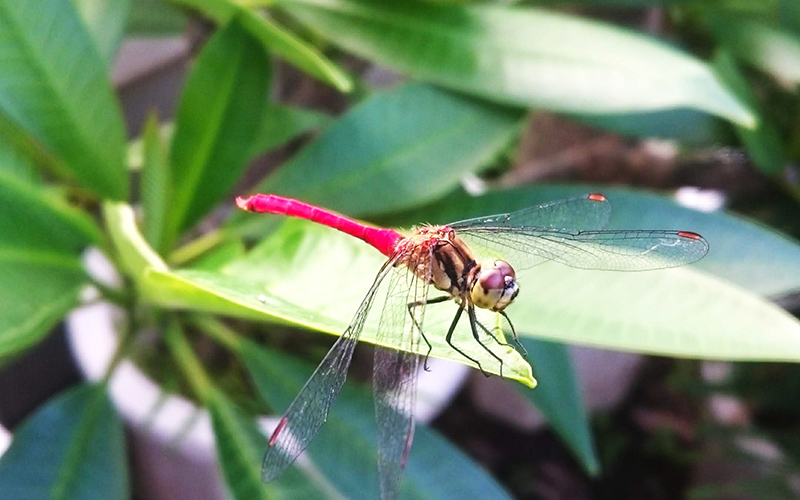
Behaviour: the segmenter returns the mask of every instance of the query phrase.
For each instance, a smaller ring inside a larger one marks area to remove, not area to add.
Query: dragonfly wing
[[[506,228],[486,226],[462,230],[459,235],[470,241],[477,241],[477,247],[489,248],[507,257],[508,261],[522,270],[544,260],[551,260],[574,268],[598,270],[629,271],[653,270],[684,265],[698,260],[706,254],[709,248],[707,241],[698,234],[686,231],[656,230],[619,230],[585,231],[547,230],[526,227]]]
[[[392,270],[393,261],[388,261],[381,269],[346,330],[334,344],[284,414],[269,441],[262,467],[262,479],[267,483],[280,475],[306,448],[327,418],[330,408],[343,386],[352,357],[353,351],[362,331],[368,313],[381,282]]]
[[[425,305],[429,288],[429,280],[412,274],[406,267],[396,269],[391,279],[386,303],[379,323],[378,338],[379,343],[400,334],[403,351],[376,346],[373,382],[378,433],[378,447],[381,496],[382,500],[393,500],[398,492],[400,482],[413,439],[415,423],[414,416],[419,358],[420,329],[424,318]],[[416,268],[429,270],[430,256]]]
[[[588,194],[582,196],[555,201],[509,213],[474,218],[453,223],[447,225],[456,231],[477,227],[486,227],[505,228],[524,227],[545,229],[562,230],[574,228],[583,228],[589,230],[600,230],[607,226],[611,212],[611,207],[605,196],[598,194]]]

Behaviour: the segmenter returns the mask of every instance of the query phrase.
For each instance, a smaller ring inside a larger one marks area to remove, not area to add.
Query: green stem
[[[93,277],[89,275],[89,281],[101,294],[104,298],[116,304],[126,308],[131,304],[131,296],[124,290],[117,289],[109,286],[97,280]]]
[[[220,321],[211,316],[205,315],[193,315],[188,318],[191,323],[210,337],[235,353],[240,354],[244,346],[244,342],[235,331]]]
[[[197,238],[174,250],[169,256],[168,260],[172,265],[179,266],[188,262],[198,257],[204,253],[215,247],[226,239],[227,233],[222,229],[216,229]]]
[[[164,332],[164,338],[173,358],[195,393],[201,401],[206,402],[211,399],[214,387],[209,377],[204,370],[200,361],[192,349],[181,328],[177,321],[172,320]]]

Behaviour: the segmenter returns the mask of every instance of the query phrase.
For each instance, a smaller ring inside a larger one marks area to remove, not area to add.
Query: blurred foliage
[[[596,0],[517,2],[330,0],[245,1],[223,0],[0,0],[0,363],[21,355],[47,335],[54,324],[81,303],[80,290],[89,284],[124,311],[118,350],[103,380],[59,395],[25,421],[0,463],[0,497],[13,490],[15,498],[129,498],[130,492],[123,429],[105,386],[123,356],[131,356],[152,372],[164,391],[187,394],[210,411],[222,475],[235,498],[361,498],[376,497],[376,442],[368,391],[357,383],[346,386],[327,427],[308,451],[316,468],[296,467],[271,484],[262,484],[259,466],[266,440],[254,419],[263,408],[282,410],[301,386],[319,347],[291,328],[341,334],[383,260],[359,242],[310,223],[231,214],[233,190],[269,190],[377,222],[405,225],[451,220],[508,211],[598,189],[595,185],[526,186],[474,196],[460,187],[503,175],[520,153],[525,120],[532,108],[629,137],[669,139],[687,156],[706,148],[738,148],[795,211],[800,200],[797,173],[800,151],[800,9],[794,0]],[[509,312],[532,357],[504,350],[504,372],[544,414],[589,475],[599,473],[625,445],[604,438],[598,452],[565,341],[684,358],[800,361],[800,322],[769,300],[800,290],[800,245],[788,237],[733,214],[702,214],[652,194],[617,187],[605,191],[615,205],[615,228],[685,228],[702,232],[712,244],[709,257],[696,268],[640,274],[578,272],[548,263],[523,274],[532,285]],[[142,137],[125,142],[125,124],[109,73],[121,44],[131,35],[178,35],[203,22],[212,33],[198,45],[173,122],[149,118]],[[402,498],[511,497],[479,464],[425,426],[420,427],[401,491]],[[753,404],[759,427],[776,418],[793,431],[799,422],[795,364],[742,366],[731,389]],[[285,83],[274,56],[339,93],[355,91],[341,116],[276,100],[274,89]],[[84,269],[80,256],[89,245],[100,249],[124,278],[119,286],[104,285]],[[772,469],[771,478],[794,472],[800,444],[775,434],[790,460]],[[273,172],[246,174],[253,161],[278,151],[292,155]],[[396,86],[373,90],[361,67],[398,72]],[[654,455],[676,456],[675,436],[666,432],[647,444]],[[433,334],[433,356],[471,364]],[[500,370],[490,354],[474,346],[465,349],[493,374]],[[425,328],[444,329],[452,310],[430,311]],[[377,312],[368,321],[363,340],[376,343]],[[530,361],[542,385],[535,393],[512,380],[534,385]],[[693,492],[699,499],[716,491],[699,488]],[[399,335],[380,342],[399,348]],[[796,218],[785,224],[799,235]],[[359,453],[342,453],[355,442]]]

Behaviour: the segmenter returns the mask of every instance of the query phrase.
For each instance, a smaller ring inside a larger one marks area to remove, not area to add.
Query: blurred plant
[[[311,365],[234,329],[218,315],[340,334],[381,261],[374,251],[333,232],[304,222],[230,216],[230,196],[250,161],[290,139],[319,128],[320,135],[253,189],[295,197],[352,215],[396,223],[441,222],[515,209],[589,190],[585,187],[540,186],[469,196],[458,187],[463,178],[489,169],[519,135],[526,108],[543,108],[614,131],[720,144],[718,130],[732,127],[759,167],[790,190],[797,188],[780,175],[800,154],[799,122],[772,120],[765,101],[774,91],[797,107],[797,11],[783,6],[794,21],[779,29],[759,19],[733,20],[734,2],[722,4],[720,16],[679,3],[666,8],[678,22],[702,19],[719,42],[712,64],[641,33],[574,16],[520,6],[347,0],[203,1],[0,0],[0,205],[0,360],[7,361],[39,342],[64,315],[81,304],[81,290],[90,285],[126,312],[118,350],[102,382],[84,385],[55,398],[24,422],[0,463],[2,492],[14,498],[124,498],[129,496],[124,434],[105,387],[119,360],[128,355],[147,360],[165,345],[170,369],[211,414],[222,472],[234,498],[323,497],[333,488],[346,498],[372,498],[377,490],[369,398],[356,383],[345,389],[326,429],[308,451],[316,469],[298,467],[267,486],[260,481],[259,465],[266,442],[254,424],[254,414],[266,408],[283,408],[308,375]],[[800,246],[779,234],[726,214],[699,214],[652,195],[621,189],[604,190],[618,208],[613,227],[682,227],[702,232],[713,250],[697,268],[641,274],[582,272],[544,264],[519,279],[540,285],[521,295],[512,313],[541,385],[536,391],[521,390],[547,417],[590,474],[598,474],[598,460],[566,346],[545,339],[674,356],[797,361],[800,357],[800,323],[762,297],[782,295],[800,286]],[[184,86],[174,123],[161,124],[151,116],[140,139],[129,143],[107,71],[127,30],[157,34],[185,29],[185,14],[175,4],[210,19],[219,27],[197,56]],[[461,490],[481,499],[509,497],[482,469],[429,429],[420,429],[406,476],[405,497],[452,498]],[[365,98],[339,118],[275,103],[267,96],[274,83],[271,54],[342,92],[362,88]],[[232,353],[255,387],[246,412],[225,389],[225,378],[204,366],[195,344],[208,337]],[[321,50],[326,38],[346,51],[409,76],[410,82],[375,94]],[[97,246],[125,278],[119,286],[89,274],[80,261],[83,250]],[[738,66],[743,63],[776,77],[765,94]],[[142,343],[142,331],[160,331],[156,343]],[[432,355],[464,362],[447,350]],[[363,339],[374,340],[374,326],[368,326]]]

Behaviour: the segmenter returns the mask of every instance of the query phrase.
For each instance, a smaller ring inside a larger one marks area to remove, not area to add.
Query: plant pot
[[[228,498],[224,484],[216,465],[214,442],[209,413],[183,397],[166,394],[132,362],[126,359],[119,364],[109,382],[110,397],[129,428],[134,486],[139,497],[163,500],[219,500]],[[118,345],[116,326],[123,317],[119,309],[107,303],[100,302],[77,309],[67,319],[67,336],[77,364],[87,380],[95,381],[102,378]],[[461,388],[470,370],[464,365],[436,359],[429,359],[430,372],[420,371],[416,413],[419,422],[428,422],[437,416]],[[87,265],[95,274],[108,276],[112,269],[98,252],[92,252],[87,259]],[[269,436],[277,423],[277,418],[261,417],[259,423],[265,435]]]

